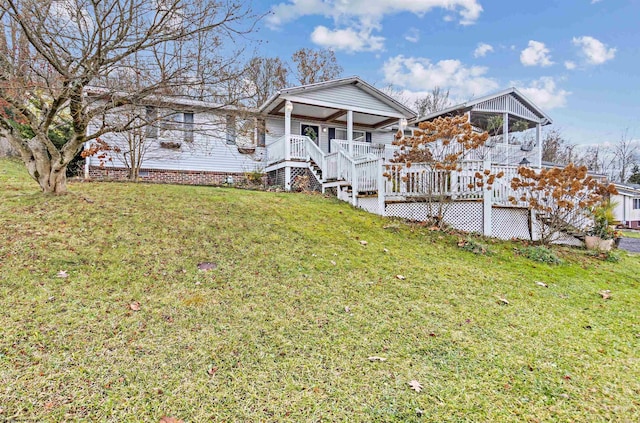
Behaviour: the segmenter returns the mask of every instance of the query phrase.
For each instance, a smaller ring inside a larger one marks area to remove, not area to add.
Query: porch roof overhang
[[[352,77],[302,86],[284,89],[272,96],[259,110],[265,116],[285,116],[284,110],[287,100],[294,104],[294,109],[291,115],[293,119],[309,120],[333,124],[346,125],[348,111],[352,112],[354,126],[375,129],[383,128],[396,123],[401,119],[410,120],[416,118],[416,113],[369,84],[356,77]],[[364,96],[359,102],[344,98],[344,91],[345,87],[354,87],[358,89],[355,93]]]
[[[472,124],[483,129],[491,116],[501,115],[507,113],[512,119],[511,124],[517,121],[525,122],[529,128],[534,127],[539,124],[543,126],[553,123],[552,119],[543,111],[518,90],[513,87],[508,89],[463,103],[417,118],[413,123],[417,125],[421,122],[433,120],[440,117],[453,116],[464,114],[470,112]]]

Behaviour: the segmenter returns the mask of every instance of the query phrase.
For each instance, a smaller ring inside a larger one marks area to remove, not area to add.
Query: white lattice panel
[[[370,213],[381,215],[384,215],[384,210],[380,210],[378,198],[376,197],[369,197],[365,198],[358,198],[358,207],[363,209]]]
[[[492,210],[492,236],[498,238],[507,240],[512,238],[521,239],[531,239],[531,235],[529,231],[529,216],[530,212],[528,209],[511,207],[494,207]]]
[[[471,201],[459,201],[444,205],[444,221],[449,225],[456,229],[471,232],[477,232],[482,233],[483,225],[483,216],[482,203]],[[404,218],[409,220],[418,221],[426,221],[429,217],[438,216],[438,203],[435,203],[430,207],[429,203],[422,202],[393,203],[386,206],[386,215]]]

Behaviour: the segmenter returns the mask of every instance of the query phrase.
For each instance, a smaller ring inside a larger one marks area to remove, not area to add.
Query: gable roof
[[[337,79],[311,84],[287,88],[281,90],[268,99],[259,109],[260,112],[267,113],[271,112],[278,104],[277,100],[280,98],[305,96],[318,91],[335,90],[341,87],[350,86],[355,86],[391,109],[409,119],[416,117],[417,113],[391,97],[363,80],[356,76]],[[349,106],[345,104],[345,109]]]
[[[485,96],[470,100],[466,102],[438,111],[430,113],[417,119],[415,123],[431,120],[441,116],[474,110],[482,111],[484,105],[491,104],[491,101],[499,99],[503,97],[507,98],[510,97],[514,99],[525,108],[525,115],[527,110],[533,115],[537,117],[542,125],[547,125],[553,122],[551,118],[515,87],[513,87]],[[527,118],[527,116],[521,116],[519,117]]]

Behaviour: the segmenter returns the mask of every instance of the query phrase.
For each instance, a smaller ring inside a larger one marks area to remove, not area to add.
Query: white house
[[[257,170],[266,173],[269,183],[291,189],[299,181],[307,181],[311,187],[323,192],[331,191],[340,199],[372,213],[423,221],[435,216],[434,193],[450,200],[444,218],[445,222],[458,229],[504,238],[538,239],[545,226],[544,220],[530,211],[525,204],[513,204],[511,199],[521,196],[511,188],[510,182],[522,165],[541,169],[541,127],[551,123],[550,117],[514,88],[509,89],[418,118],[413,111],[356,76],[281,90],[257,110],[243,110],[190,101],[175,101],[145,108],[150,120],[155,120],[157,114],[168,110],[167,118],[149,128],[145,135],[152,139],[153,153],[142,164],[142,179],[194,184],[215,184],[244,177],[245,173]],[[465,158],[459,170],[448,172],[420,164],[390,170],[389,162],[397,148],[392,143],[398,130],[407,135],[413,125],[445,116],[465,116],[477,131],[490,131],[489,145],[475,156]],[[123,166],[110,154],[111,161],[101,168],[93,157],[87,161],[88,174],[100,176],[122,176]],[[481,184],[484,171],[504,175],[487,190]],[[584,230],[590,221],[576,212],[573,227]]]
[[[616,183],[615,186],[618,192],[618,195],[612,195],[611,200],[616,205],[614,209],[614,214],[617,221],[630,228],[640,229],[640,185],[636,184],[626,184]]]
[[[239,182],[248,172],[263,171],[265,155],[264,141],[255,135],[256,111],[186,99],[172,98],[157,100],[150,99],[145,107],[137,110],[144,120],[154,123],[143,128],[122,133],[111,133],[100,137],[109,144],[119,148],[120,152],[108,151],[103,158],[96,156],[88,157],[85,164],[85,176],[97,179],[127,179],[127,162],[134,154],[143,154],[139,176],[141,180],[160,182],[202,185],[218,185],[228,182]],[[112,114],[111,119],[131,119],[130,111],[120,109]],[[101,122],[94,122],[89,130],[94,130]],[[137,136],[137,140],[130,139]]]

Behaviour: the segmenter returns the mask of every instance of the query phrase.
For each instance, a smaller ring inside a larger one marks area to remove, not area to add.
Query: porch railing
[[[283,136],[266,145],[267,157],[267,163],[271,164],[276,163],[285,159],[285,136]]]
[[[481,161],[467,161],[462,163],[462,170],[454,171],[435,169],[432,165],[424,163],[413,164],[409,167],[400,167],[392,165],[386,165],[386,172],[387,176],[386,189],[387,193],[408,197],[431,196],[450,196],[455,198],[478,199],[483,198],[483,187],[478,185],[483,179],[477,177],[477,173],[482,173],[483,166]]]
[[[306,160],[308,155],[307,154],[307,140],[311,141],[307,136],[295,135],[290,135],[290,158],[296,160]]]

